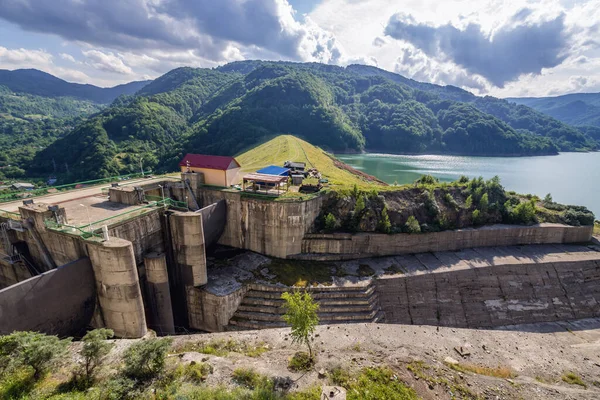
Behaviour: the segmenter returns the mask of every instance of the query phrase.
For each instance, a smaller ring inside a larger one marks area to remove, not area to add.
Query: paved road
[[[33,198],[35,202],[54,204],[74,199],[96,195],[101,193],[102,189],[111,187],[111,183],[104,184],[85,188],[50,194]],[[150,179],[144,178],[130,180],[120,183],[123,185],[130,186],[137,183],[142,183],[147,184],[147,183],[164,181],[168,177],[162,176]],[[22,205],[22,200],[3,203],[0,203],[0,210],[15,212],[18,212],[18,207]]]

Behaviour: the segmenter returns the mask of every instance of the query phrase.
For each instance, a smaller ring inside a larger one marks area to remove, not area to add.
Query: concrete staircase
[[[380,307],[378,298],[374,285],[370,283],[366,286],[306,288],[320,305],[318,313],[321,324],[364,323],[382,322],[384,317]],[[281,294],[291,288],[256,284],[251,284],[240,305],[229,322],[228,329],[233,330],[262,329],[283,327],[287,326],[282,318],[284,312]]]

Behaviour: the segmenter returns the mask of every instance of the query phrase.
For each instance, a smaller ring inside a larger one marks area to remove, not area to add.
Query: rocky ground
[[[236,368],[252,368],[261,374],[271,377],[289,377],[293,382],[291,390],[299,390],[328,383],[328,373],[337,367],[354,372],[369,366],[388,366],[394,370],[399,379],[415,389],[422,399],[600,399],[600,318],[581,321],[514,326],[495,330],[479,330],[436,327],[377,324],[334,325],[318,327],[315,340],[318,358],[315,368],[309,373],[294,373],[287,370],[288,360],[299,348],[291,342],[288,329],[218,333],[201,335],[179,336],[175,338],[173,356],[181,362],[200,361],[209,363],[215,369],[204,384],[233,386],[231,375]],[[256,346],[263,349],[263,353],[253,357],[233,351],[219,356],[192,351],[198,343],[217,343],[230,340],[250,347]],[[571,383],[566,382],[567,374],[571,374]]]

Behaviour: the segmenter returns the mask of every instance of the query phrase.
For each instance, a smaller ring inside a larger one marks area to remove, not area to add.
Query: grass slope
[[[308,168],[315,168],[334,185],[345,186],[357,184],[358,186],[381,185],[377,182],[370,182],[365,178],[353,173],[348,170],[337,167],[334,158],[321,149],[303,140],[291,135],[280,135],[236,157],[242,168],[242,172],[246,173],[255,171],[261,168],[271,165],[275,165],[282,166],[285,161],[289,161],[305,162]]]

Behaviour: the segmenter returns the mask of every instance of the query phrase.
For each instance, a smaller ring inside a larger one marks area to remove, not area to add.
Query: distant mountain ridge
[[[512,156],[556,154],[560,151],[583,151],[598,150],[600,143],[589,134],[525,106],[492,97],[479,97],[459,88],[418,82],[375,67],[356,65],[345,67],[315,63],[276,62],[251,60],[235,62],[213,69],[184,67],[175,69],[154,80],[138,91],[134,97],[122,98],[77,126],[68,134],[37,154],[27,172],[35,177],[50,170],[67,181],[86,179],[136,171],[142,156],[146,167],[164,171],[173,170],[185,152],[197,152],[224,155],[234,155],[280,134],[291,134],[327,150],[355,152],[365,150],[410,154],[436,153],[446,154]],[[64,161],[55,167],[52,160],[60,159]]]
[[[600,93],[578,93],[552,97],[536,97],[514,98],[507,98],[506,100],[515,103],[525,105],[559,120],[572,125],[581,126],[586,125],[600,127]]]
[[[152,81],[136,81],[109,88],[103,88],[88,84],[81,84],[68,82],[52,75],[36,69],[26,69],[8,70],[0,69],[0,86],[4,86],[16,93],[22,93],[45,97],[71,97],[83,100],[88,100],[100,104],[109,104],[118,97],[122,95],[132,95]]]

